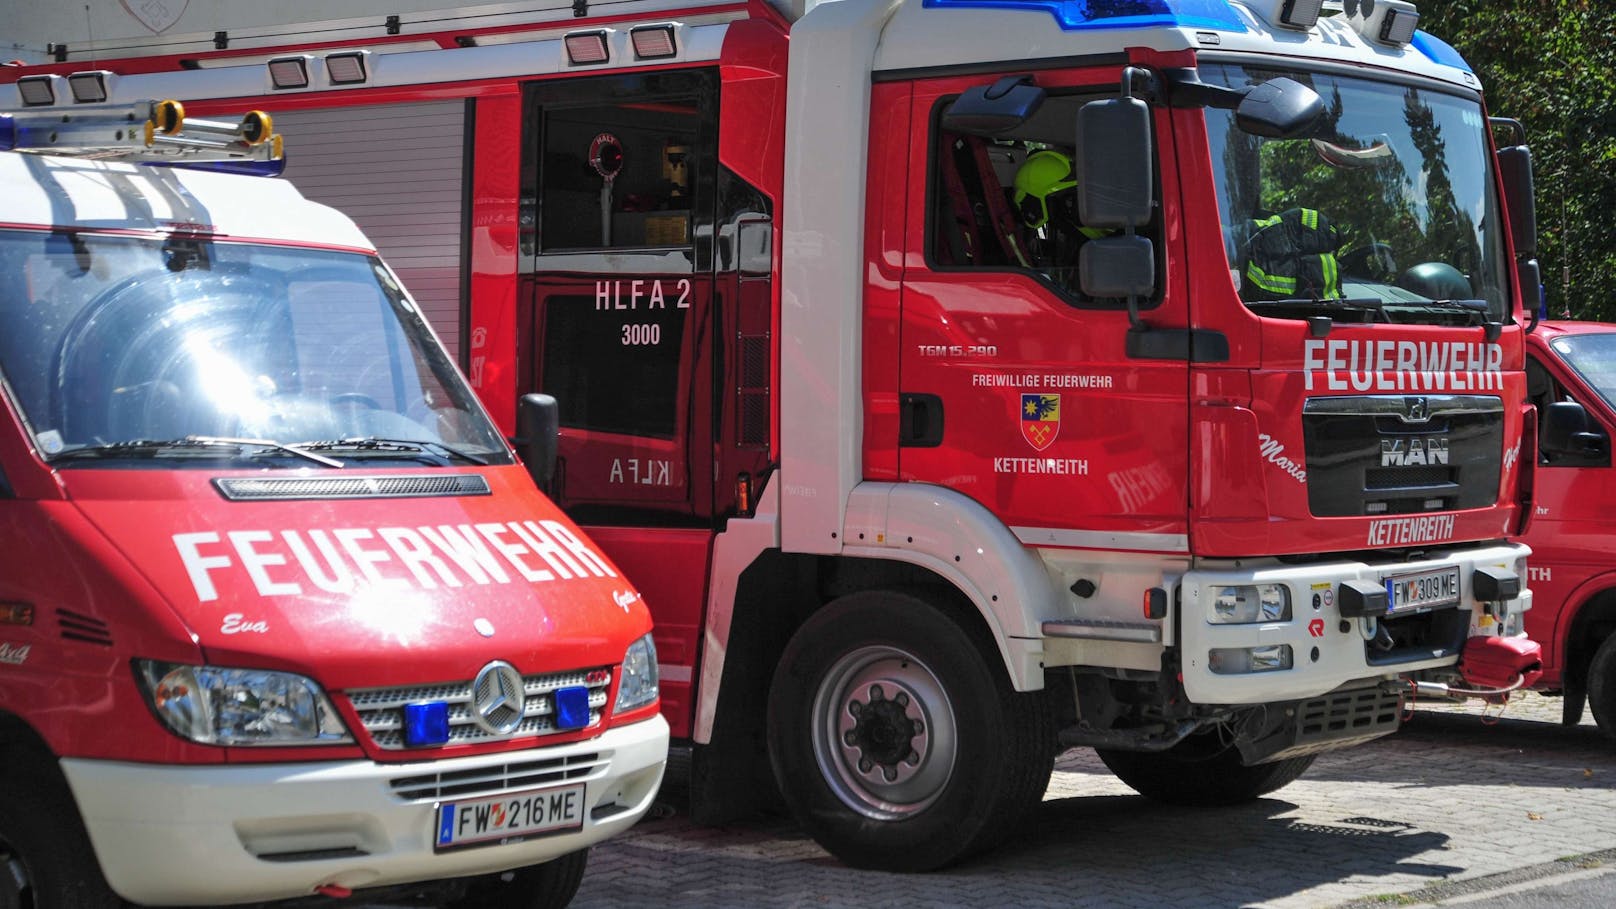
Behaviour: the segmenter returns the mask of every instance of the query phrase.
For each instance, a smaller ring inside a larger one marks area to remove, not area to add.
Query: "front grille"
[[[1310,512],[1317,517],[1404,514],[1485,507],[1495,503],[1501,471],[1503,436],[1503,406],[1500,397],[1478,395],[1368,396],[1310,398],[1304,405],[1302,420]]]
[[[486,478],[477,474],[441,474],[401,476],[355,476],[307,478],[218,478],[213,482],[224,498],[234,501],[274,501],[319,499],[482,496],[492,494]]]
[[[403,800],[430,800],[465,797],[511,790],[552,785],[587,778],[605,770],[610,762],[609,757],[598,753],[587,753],[563,757],[519,761],[459,771],[422,774],[394,779],[389,783],[394,795]]]
[[[403,709],[406,704],[442,701],[449,705],[449,745],[472,744],[531,736],[544,736],[564,731],[555,726],[553,693],[560,688],[583,685],[589,689],[589,721],[585,728],[597,725],[606,704],[611,678],[610,670],[602,669],[524,676],[525,701],[522,720],[513,733],[497,735],[486,730],[473,719],[471,680],[430,685],[348,691],[347,697],[359,716],[362,724],[378,747],[389,750],[408,749],[403,737]]]

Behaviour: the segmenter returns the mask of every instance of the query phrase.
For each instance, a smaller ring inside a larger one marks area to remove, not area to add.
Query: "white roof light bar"
[[[1403,0],[1344,0],[1343,5],[1348,21],[1356,31],[1366,39],[1383,45],[1400,48],[1412,41],[1418,24],[1419,14],[1414,4]]]
[[[324,60],[327,79],[332,85],[347,85],[360,84],[367,81],[369,69],[367,59],[370,52],[361,50],[352,52],[333,53],[325,56]]]
[[[1248,0],[1247,6],[1264,20],[1274,27],[1297,31],[1307,31],[1315,26],[1319,18],[1324,4],[1324,0]]]
[[[607,39],[608,33],[605,29],[567,34],[564,41],[569,64],[574,66],[607,63],[610,59]]]
[[[67,79],[75,103],[93,104],[106,102],[109,97],[109,83],[113,74],[108,71],[86,71],[70,74]]]
[[[678,53],[674,23],[635,27],[630,30],[630,37],[637,60],[651,60],[675,57]]]
[[[278,90],[306,88],[310,85],[309,72],[309,63],[312,58],[308,55],[275,58],[268,61],[267,68],[273,87]]]
[[[44,106],[54,104],[56,99],[56,88],[54,84],[55,77],[48,75],[25,76],[17,80],[17,87],[23,103],[27,106]]]

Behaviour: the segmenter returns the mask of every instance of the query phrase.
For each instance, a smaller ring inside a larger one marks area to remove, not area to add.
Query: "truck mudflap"
[[[1182,577],[1177,604],[1183,687],[1193,704],[1226,705],[1302,702],[1422,670],[1454,667],[1469,637],[1513,634],[1531,601],[1531,591],[1497,583],[1500,577],[1524,578],[1528,548],[1514,543],[1431,551],[1414,560],[1378,562],[1348,560],[1291,565],[1275,561],[1203,562]]]

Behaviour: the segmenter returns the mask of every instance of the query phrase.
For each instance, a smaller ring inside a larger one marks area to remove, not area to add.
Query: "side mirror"
[[[1531,259],[1537,255],[1537,231],[1536,227],[1533,167],[1529,150],[1525,145],[1500,149],[1497,153],[1497,161],[1504,186],[1507,211],[1516,254],[1519,259]]]
[[[1543,291],[1539,261],[1534,258],[1528,258],[1517,262],[1517,273],[1522,299],[1523,306],[1529,310],[1527,332],[1529,333],[1537,327],[1543,305]]]
[[[1093,238],[1079,248],[1079,272],[1083,294],[1097,299],[1147,297],[1154,292],[1155,278],[1153,241],[1141,235]]]
[[[519,399],[517,411],[517,435],[513,441],[519,455],[538,488],[545,493],[549,493],[556,464],[559,441],[559,407],[555,397],[544,394],[533,393],[524,395]]]
[[[1045,90],[1034,84],[1030,75],[1015,75],[1003,77],[990,86],[976,86],[968,89],[952,102],[942,116],[942,127],[950,132],[982,136],[999,136],[1025,123],[1041,106],[1046,96]]]
[[[1551,403],[1540,417],[1542,424],[1540,447],[1544,454],[1550,456],[1551,462],[1556,458],[1568,458],[1589,463],[1608,463],[1609,450],[1608,437],[1593,424],[1582,405],[1576,402],[1563,401]]]
[[[1078,112],[1075,171],[1078,187],[1079,219],[1086,226],[1108,229],[1139,228],[1150,222],[1154,207],[1152,168],[1154,159],[1149,106],[1139,98],[1125,97],[1085,103]]]
[[[1287,77],[1278,77],[1248,89],[1235,108],[1236,125],[1242,130],[1254,135],[1270,138],[1290,138],[1304,133],[1312,127],[1324,110],[1323,100],[1313,89]]]

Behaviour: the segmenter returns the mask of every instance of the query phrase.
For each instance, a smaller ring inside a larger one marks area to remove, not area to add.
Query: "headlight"
[[[1234,675],[1287,670],[1293,667],[1293,652],[1290,645],[1281,644],[1247,648],[1216,648],[1209,651],[1209,668],[1213,673],[1223,675]]]
[[[1287,621],[1292,617],[1291,601],[1288,588],[1277,583],[1249,586],[1233,586],[1217,588],[1212,605],[1211,622],[1215,624],[1248,624]]]
[[[181,665],[137,659],[134,667],[149,704],[166,725],[179,736],[198,743],[229,746],[334,744],[352,742],[326,695],[315,681],[299,675],[284,672]]]
[[[629,646],[624,657],[618,695],[614,713],[619,713],[645,706],[655,701],[659,694],[657,658],[652,636],[648,634]]]

